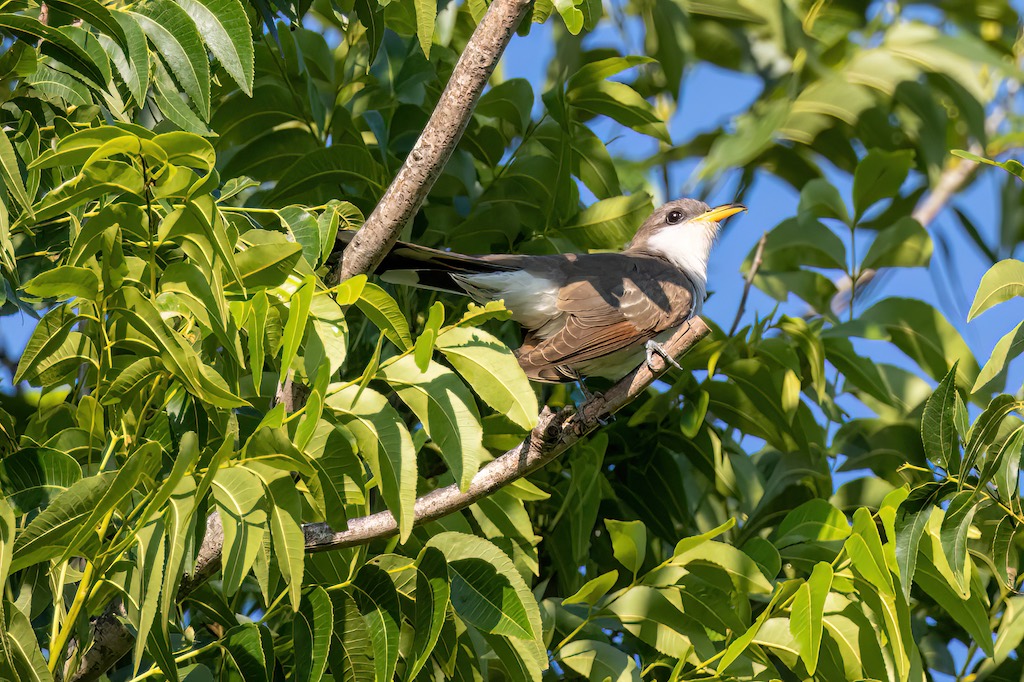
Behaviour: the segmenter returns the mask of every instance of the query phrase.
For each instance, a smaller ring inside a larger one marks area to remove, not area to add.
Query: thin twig
[[[744,284],[744,288],[734,320],[730,328],[729,336],[732,336],[736,331],[744,313],[749,293],[754,279],[763,261],[763,253],[768,233],[764,233],[760,239],[757,246],[752,263]]]

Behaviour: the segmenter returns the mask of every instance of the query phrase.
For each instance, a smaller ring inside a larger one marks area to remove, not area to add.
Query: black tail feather
[[[452,276],[459,274],[489,273],[514,270],[514,266],[495,262],[484,257],[472,256],[401,242],[396,242],[375,272],[385,281],[393,283],[466,295],[465,291]],[[339,244],[347,247],[356,231],[339,231],[337,239]]]

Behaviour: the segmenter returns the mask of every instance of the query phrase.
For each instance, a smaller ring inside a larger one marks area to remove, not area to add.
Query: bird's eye
[[[683,215],[680,211],[671,211],[667,217],[667,222],[670,224],[675,224],[679,223],[682,219]]]

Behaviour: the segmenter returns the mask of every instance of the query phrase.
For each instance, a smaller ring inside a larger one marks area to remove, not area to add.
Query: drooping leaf
[[[359,445],[360,454],[367,463],[377,480],[383,499],[398,521],[400,536],[404,542],[411,534],[414,515],[413,505],[416,494],[416,459],[412,439],[399,414],[388,402],[386,397],[368,388],[350,386],[326,399],[326,406],[338,412],[343,424],[353,433]]]
[[[925,453],[929,460],[953,473],[960,472],[960,442],[954,423],[957,366],[955,362],[926,404],[921,427]]]
[[[148,0],[137,5],[131,14],[144,31],[200,114],[203,121],[208,120],[210,107],[210,76],[208,58],[199,32],[193,20],[183,8],[170,0]]]
[[[351,594],[365,622],[373,652],[373,662],[377,680],[389,680],[393,678],[399,652],[399,630],[402,618],[398,595],[394,584],[386,571],[374,564],[367,564],[361,568],[351,586]]]
[[[481,462],[486,460],[487,455],[482,443],[483,431],[472,394],[452,371],[431,361],[424,373],[420,371],[413,356],[406,355],[393,364],[382,368],[380,374],[395,390],[403,402],[413,410],[431,439],[439,448],[442,456],[463,491],[468,488]]]
[[[526,430],[532,429],[536,425],[538,410],[536,397],[529,382],[511,351],[495,337],[488,333],[476,328],[453,327],[442,332],[437,339],[437,346],[456,370],[482,399],[493,409]]]
[[[790,629],[798,645],[800,654],[808,673],[813,675],[816,669],[821,648],[822,630],[822,619],[824,614],[825,602],[832,585],[833,577],[833,569],[828,563],[819,562],[814,568],[808,580],[798,589],[791,607]]]
[[[968,322],[998,304],[1016,297],[1024,296],[1024,262],[1012,259],[1006,259],[995,264],[983,276],[968,315]]]
[[[605,524],[610,536],[616,560],[625,567],[635,576],[640,569],[646,556],[647,542],[647,529],[641,521],[621,521],[606,519]]]
[[[879,201],[895,196],[899,191],[913,163],[913,152],[905,150],[891,152],[873,148],[858,164],[854,174],[853,197],[856,220],[860,220],[866,210]]]
[[[219,508],[223,528],[225,553],[221,562],[225,594],[232,595],[237,592],[243,580],[248,573],[262,544],[267,521],[266,498],[263,485],[258,477],[244,467],[230,467],[218,471],[213,481],[214,497]]]
[[[417,560],[416,597],[413,627],[414,627],[413,655],[407,671],[407,677],[412,679],[426,664],[439,636],[445,620],[451,592],[448,569],[443,553],[435,548],[429,547],[422,550]]]
[[[300,682],[315,682],[321,679],[327,667],[329,651],[331,644],[333,627],[335,620],[331,598],[323,587],[317,586],[305,594],[300,607],[293,620],[292,637],[296,650],[303,653],[295,657],[295,679]]]
[[[539,647],[540,618],[536,600],[508,557],[495,546],[482,538],[455,532],[445,532],[431,538],[427,545],[441,550],[447,559],[451,586],[451,603],[459,617],[485,632],[531,640]]]
[[[211,52],[242,90],[246,94],[251,96],[254,74],[254,54],[249,22],[242,4],[237,0],[177,0],[192,19]]]

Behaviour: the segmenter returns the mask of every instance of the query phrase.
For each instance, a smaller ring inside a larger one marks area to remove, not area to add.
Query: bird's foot
[[[667,363],[681,370],[683,368],[676,361],[664,348],[661,344],[652,339],[647,342],[645,346],[646,350],[646,362],[648,367],[653,371],[657,371],[657,369],[653,364],[653,360],[655,355],[659,356]]]

